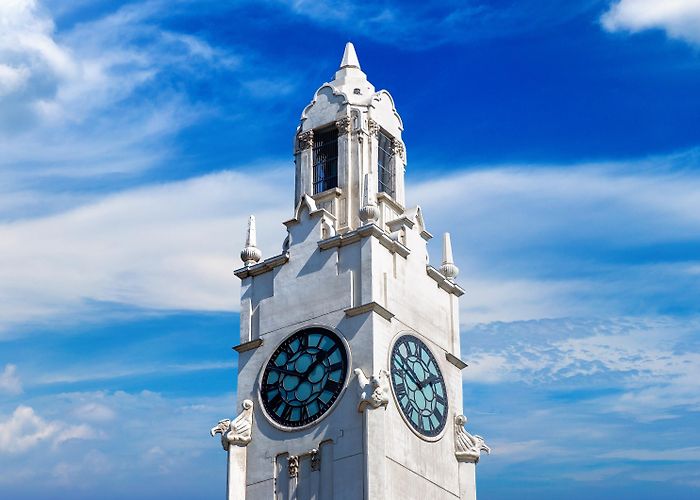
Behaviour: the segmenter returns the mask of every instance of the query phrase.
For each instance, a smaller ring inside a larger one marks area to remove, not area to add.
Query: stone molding
[[[492,451],[485,443],[484,439],[480,436],[476,435],[472,435],[465,430],[464,426],[468,419],[463,415],[457,415],[455,418],[455,456],[459,462],[478,463],[481,451],[485,451],[488,455]]]
[[[243,411],[232,421],[228,419],[222,420],[214,427],[210,431],[212,438],[216,434],[221,434],[221,440],[224,450],[228,451],[231,445],[242,447],[246,446],[252,441],[253,403],[251,400],[245,399],[242,404]]]
[[[365,409],[376,409],[383,406],[386,407],[389,401],[389,373],[384,369],[380,369],[377,375],[373,375],[368,379],[361,368],[354,369],[357,378],[360,394],[360,401],[358,405],[358,411],[363,413]]]

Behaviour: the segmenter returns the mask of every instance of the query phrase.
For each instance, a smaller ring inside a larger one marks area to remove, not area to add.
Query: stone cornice
[[[369,303],[354,307],[346,309],[345,308],[345,312],[347,316],[351,317],[370,312],[373,312],[378,314],[389,322],[395,315],[389,311],[385,308],[376,302],[369,302]]]
[[[355,230],[342,234],[337,235],[318,242],[318,245],[321,250],[326,250],[331,248],[344,246],[358,241],[363,238],[372,236],[378,239],[381,244],[391,252],[399,255],[405,258],[410,254],[410,250],[404,245],[393,239],[384,231],[375,224],[367,224]]]
[[[234,346],[232,349],[239,353],[239,354],[250,350],[256,349],[263,344],[263,338],[259,338]]]
[[[466,291],[461,287],[455,283],[449,280],[443,275],[435,268],[433,266],[427,265],[426,267],[427,273],[432,279],[436,281],[439,287],[452,294],[458,297],[462,296]]]
[[[244,267],[234,271],[234,275],[241,279],[244,279],[251,276],[256,276],[267,272],[288,262],[289,258],[289,253],[285,252],[286,253],[271,257],[254,265]]]

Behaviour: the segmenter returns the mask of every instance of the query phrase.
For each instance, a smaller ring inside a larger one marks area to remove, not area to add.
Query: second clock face
[[[392,350],[390,363],[392,385],[396,399],[401,411],[413,429],[424,436],[431,437],[439,436],[447,423],[448,401],[445,383],[436,360],[424,342],[412,335],[403,335],[395,343]]]
[[[348,356],[344,344],[337,335],[330,331],[320,328],[311,328],[295,333],[280,344],[274,352],[264,371],[261,382],[261,400],[268,416],[279,425],[294,428],[303,427],[321,418],[330,408],[338,398],[343,388],[348,370]]]

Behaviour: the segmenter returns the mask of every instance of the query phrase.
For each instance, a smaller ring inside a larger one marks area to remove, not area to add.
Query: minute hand
[[[402,371],[407,375],[408,375],[411,380],[415,383],[417,387],[420,387],[420,383],[417,379],[415,375],[410,370],[406,369],[402,361],[400,364],[397,359],[397,364]]]
[[[421,389],[427,385],[439,380],[438,376],[433,375],[424,380],[417,385]]]

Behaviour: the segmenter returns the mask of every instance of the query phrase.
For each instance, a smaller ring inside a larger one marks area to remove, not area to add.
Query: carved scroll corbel
[[[455,418],[455,454],[458,461],[476,463],[479,461],[481,451],[485,451],[488,455],[492,451],[485,443],[484,439],[480,436],[476,435],[472,435],[465,430],[464,426],[468,419],[463,415],[457,415]]]
[[[253,401],[245,399],[242,404],[243,411],[232,421],[228,419],[222,420],[214,427],[209,431],[212,437],[216,434],[221,434],[221,440],[223,448],[228,451],[230,445],[241,446],[247,446],[250,442],[252,438]]]
[[[389,373],[384,369],[380,369],[377,375],[367,378],[363,371],[359,367],[353,371],[356,374],[359,388],[360,400],[358,407],[358,412],[364,412],[365,408],[375,409],[387,405],[389,401]]]

